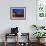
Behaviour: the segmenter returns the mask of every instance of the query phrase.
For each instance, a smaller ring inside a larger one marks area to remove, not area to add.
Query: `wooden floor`
[[[7,46],[16,46],[15,41],[14,43],[10,42],[10,44],[9,42]],[[32,43],[34,42],[30,43],[30,46],[37,46],[37,43]],[[2,44],[0,41],[0,46],[5,46],[3,41]],[[44,45],[40,45],[42,46],[46,46],[46,43],[42,44]],[[22,46],[22,45],[21,44],[21,46]],[[24,46],[25,46],[25,45],[24,44]]]

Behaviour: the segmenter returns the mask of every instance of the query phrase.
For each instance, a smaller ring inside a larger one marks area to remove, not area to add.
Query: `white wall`
[[[17,27],[15,26],[19,27],[19,32],[29,32],[30,34],[30,36],[32,36],[32,32],[33,32],[30,26],[33,24],[36,24],[36,0],[1,0],[0,3],[0,34],[4,33],[7,29],[13,27]],[[26,7],[26,20],[11,20],[10,17],[10,7],[22,7],[20,6],[24,7],[22,6]]]

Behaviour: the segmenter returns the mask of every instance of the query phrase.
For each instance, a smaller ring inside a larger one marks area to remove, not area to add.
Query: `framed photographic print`
[[[10,18],[13,20],[25,20],[26,18],[26,7],[11,7],[10,10]]]

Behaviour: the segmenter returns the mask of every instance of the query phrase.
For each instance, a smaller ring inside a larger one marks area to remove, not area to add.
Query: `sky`
[[[24,9],[13,9],[13,13],[17,12],[15,13],[19,14],[23,14],[24,13]]]

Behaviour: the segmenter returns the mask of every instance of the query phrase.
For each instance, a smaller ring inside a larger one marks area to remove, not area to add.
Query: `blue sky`
[[[24,13],[24,9],[13,9],[13,13],[17,12],[15,13],[19,14],[23,14]]]

